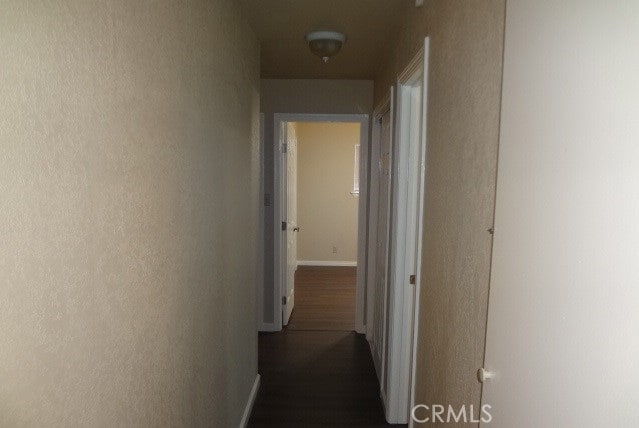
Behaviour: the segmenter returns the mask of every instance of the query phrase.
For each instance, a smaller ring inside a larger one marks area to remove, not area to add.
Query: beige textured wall
[[[476,370],[482,366],[492,237],[486,230],[492,228],[496,170],[505,0],[427,0],[422,8],[416,8],[406,1],[406,19],[392,56],[376,81],[376,101],[384,96],[397,75],[419,49],[425,36],[430,36],[430,55],[428,121],[428,158],[426,188],[423,268],[419,333],[416,402],[427,404],[479,404],[481,387],[476,378]]]
[[[356,145],[360,143],[360,123],[323,123],[297,122],[298,153],[298,223],[301,229],[298,236],[298,260],[311,261],[334,261],[357,262],[357,235],[358,197],[352,195],[354,174],[354,150]],[[333,253],[334,245],[337,249],[337,253]]]
[[[254,305],[257,167],[257,127],[259,100],[258,45],[233,0],[179,2],[136,0],[31,2],[7,0],[0,5],[0,192],[0,225],[0,426],[237,426],[257,371]]]
[[[373,108],[373,96],[374,86],[372,80],[334,80],[312,79],[261,79],[260,110],[264,115],[264,192],[273,195],[274,113],[344,114],[369,114]],[[272,323],[274,318],[274,274],[273,269],[274,231],[273,206],[265,208],[264,251],[264,300],[259,310],[258,315],[264,323]]]

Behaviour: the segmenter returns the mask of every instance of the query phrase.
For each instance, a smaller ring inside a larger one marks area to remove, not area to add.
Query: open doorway
[[[294,286],[287,298],[287,304],[284,308],[283,321],[288,329],[307,330],[355,330],[356,287],[359,177],[360,124],[356,122],[287,122],[287,217],[294,232],[287,235],[287,258],[293,261],[286,266],[297,267],[294,273]],[[288,303],[294,301],[294,309]]]
[[[281,220],[276,225],[274,248],[275,262],[275,278],[281,292],[274,304],[282,326],[301,329],[341,329],[364,332],[366,232],[366,189],[359,185],[366,183],[368,131],[368,115],[334,115],[276,114],[274,127],[276,148],[274,162],[276,184],[274,197],[275,217]],[[299,307],[294,322],[290,322],[296,303]],[[295,285],[297,271],[298,287],[302,294],[297,297]]]

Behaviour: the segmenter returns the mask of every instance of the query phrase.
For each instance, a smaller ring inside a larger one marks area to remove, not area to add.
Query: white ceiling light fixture
[[[326,63],[330,58],[338,53],[346,40],[346,36],[342,33],[334,31],[315,31],[307,34],[305,38],[312,53],[320,57]]]

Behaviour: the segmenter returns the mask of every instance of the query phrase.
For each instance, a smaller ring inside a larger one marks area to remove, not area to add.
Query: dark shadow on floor
[[[259,371],[261,375],[261,386],[249,424],[252,427],[386,427],[394,425],[386,424],[379,392],[379,387],[368,344],[364,336],[353,332],[333,331],[297,331],[285,329],[277,333],[259,333]]]

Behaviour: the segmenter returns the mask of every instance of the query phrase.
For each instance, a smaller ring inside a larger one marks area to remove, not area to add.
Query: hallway
[[[9,427],[383,427],[387,421],[425,426],[478,424],[490,428],[532,427],[639,428],[639,162],[639,1],[419,0],[99,0],[1,0],[0,9],[0,326],[0,428]],[[337,124],[360,124],[342,135]]]
[[[355,269],[348,267],[299,267],[296,273],[295,291],[297,301],[289,326],[279,333],[259,333],[258,369],[262,382],[249,425],[255,427],[348,427],[353,426],[372,427],[387,427],[380,398],[379,387],[368,344],[364,336],[353,332],[354,311]]]

